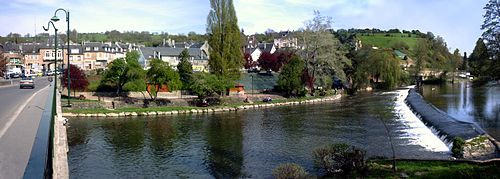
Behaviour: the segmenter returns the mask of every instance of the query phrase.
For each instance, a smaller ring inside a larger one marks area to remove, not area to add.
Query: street
[[[35,89],[19,89],[19,79],[15,80],[15,85],[9,86],[4,86],[0,87],[0,178],[22,178],[24,171],[29,159],[34,140],[42,114],[49,92],[49,82],[46,77],[39,77],[35,79]]]

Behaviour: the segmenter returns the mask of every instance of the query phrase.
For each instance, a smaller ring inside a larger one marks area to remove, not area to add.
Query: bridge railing
[[[46,178],[52,178],[53,169],[52,165],[53,153],[54,123],[55,111],[56,104],[54,82],[52,82],[52,86],[49,93],[47,101],[44,108],[31,152],[29,160],[25,170],[23,178],[28,179],[35,178],[39,179]]]

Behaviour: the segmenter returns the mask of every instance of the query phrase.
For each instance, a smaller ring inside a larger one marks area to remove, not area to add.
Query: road
[[[49,93],[49,83],[47,78],[39,78],[35,79],[35,89],[19,89],[19,83],[17,79],[14,86],[4,86],[0,87],[0,179],[5,178],[22,178],[25,169],[29,159],[34,140],[46,101]]]

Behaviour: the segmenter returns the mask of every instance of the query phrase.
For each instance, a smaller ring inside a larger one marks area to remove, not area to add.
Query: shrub
[[[463,139],[459,137],[455,137],[454,139],[453,137],[453,141],[452,152],[454,157],[459,158],[463,158],[463,147],[465,144],[465,143]]]
[[[280,179],[288,179],[303,178],[307,176],[308,174],[306,170],[304,168],[297,164],[293,163],[288,163],[286,164],[282,164],[278,166],[273,170],[272,174],[275,178]]]
[[[313,153],[314,164],[316,168],[320,169],[324,169],[328,174],[328,175],[332,175],[342,173],[348,173],[354,170],[358,170],[364,167],[364,156],[365,152],[359,149],[344,143],[331,144],[333,145],[319,147],[314,150]]]

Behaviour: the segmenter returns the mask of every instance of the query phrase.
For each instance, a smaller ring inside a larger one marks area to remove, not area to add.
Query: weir
[[[433,105],[426,102],[420,94],[416,92],[415,88],[411,88],[407,97],[406,101],[408,105],[421,119],[428,127],[436,129],[437,132],[440,138],[443,138],[448,141],[452,141],[456,137],[460,137],[465,140],[476,138],[486,134],[486,132],[482,129],[475,123],[471,122],[460,121],[450,116],[444,112],[440,110]]]

